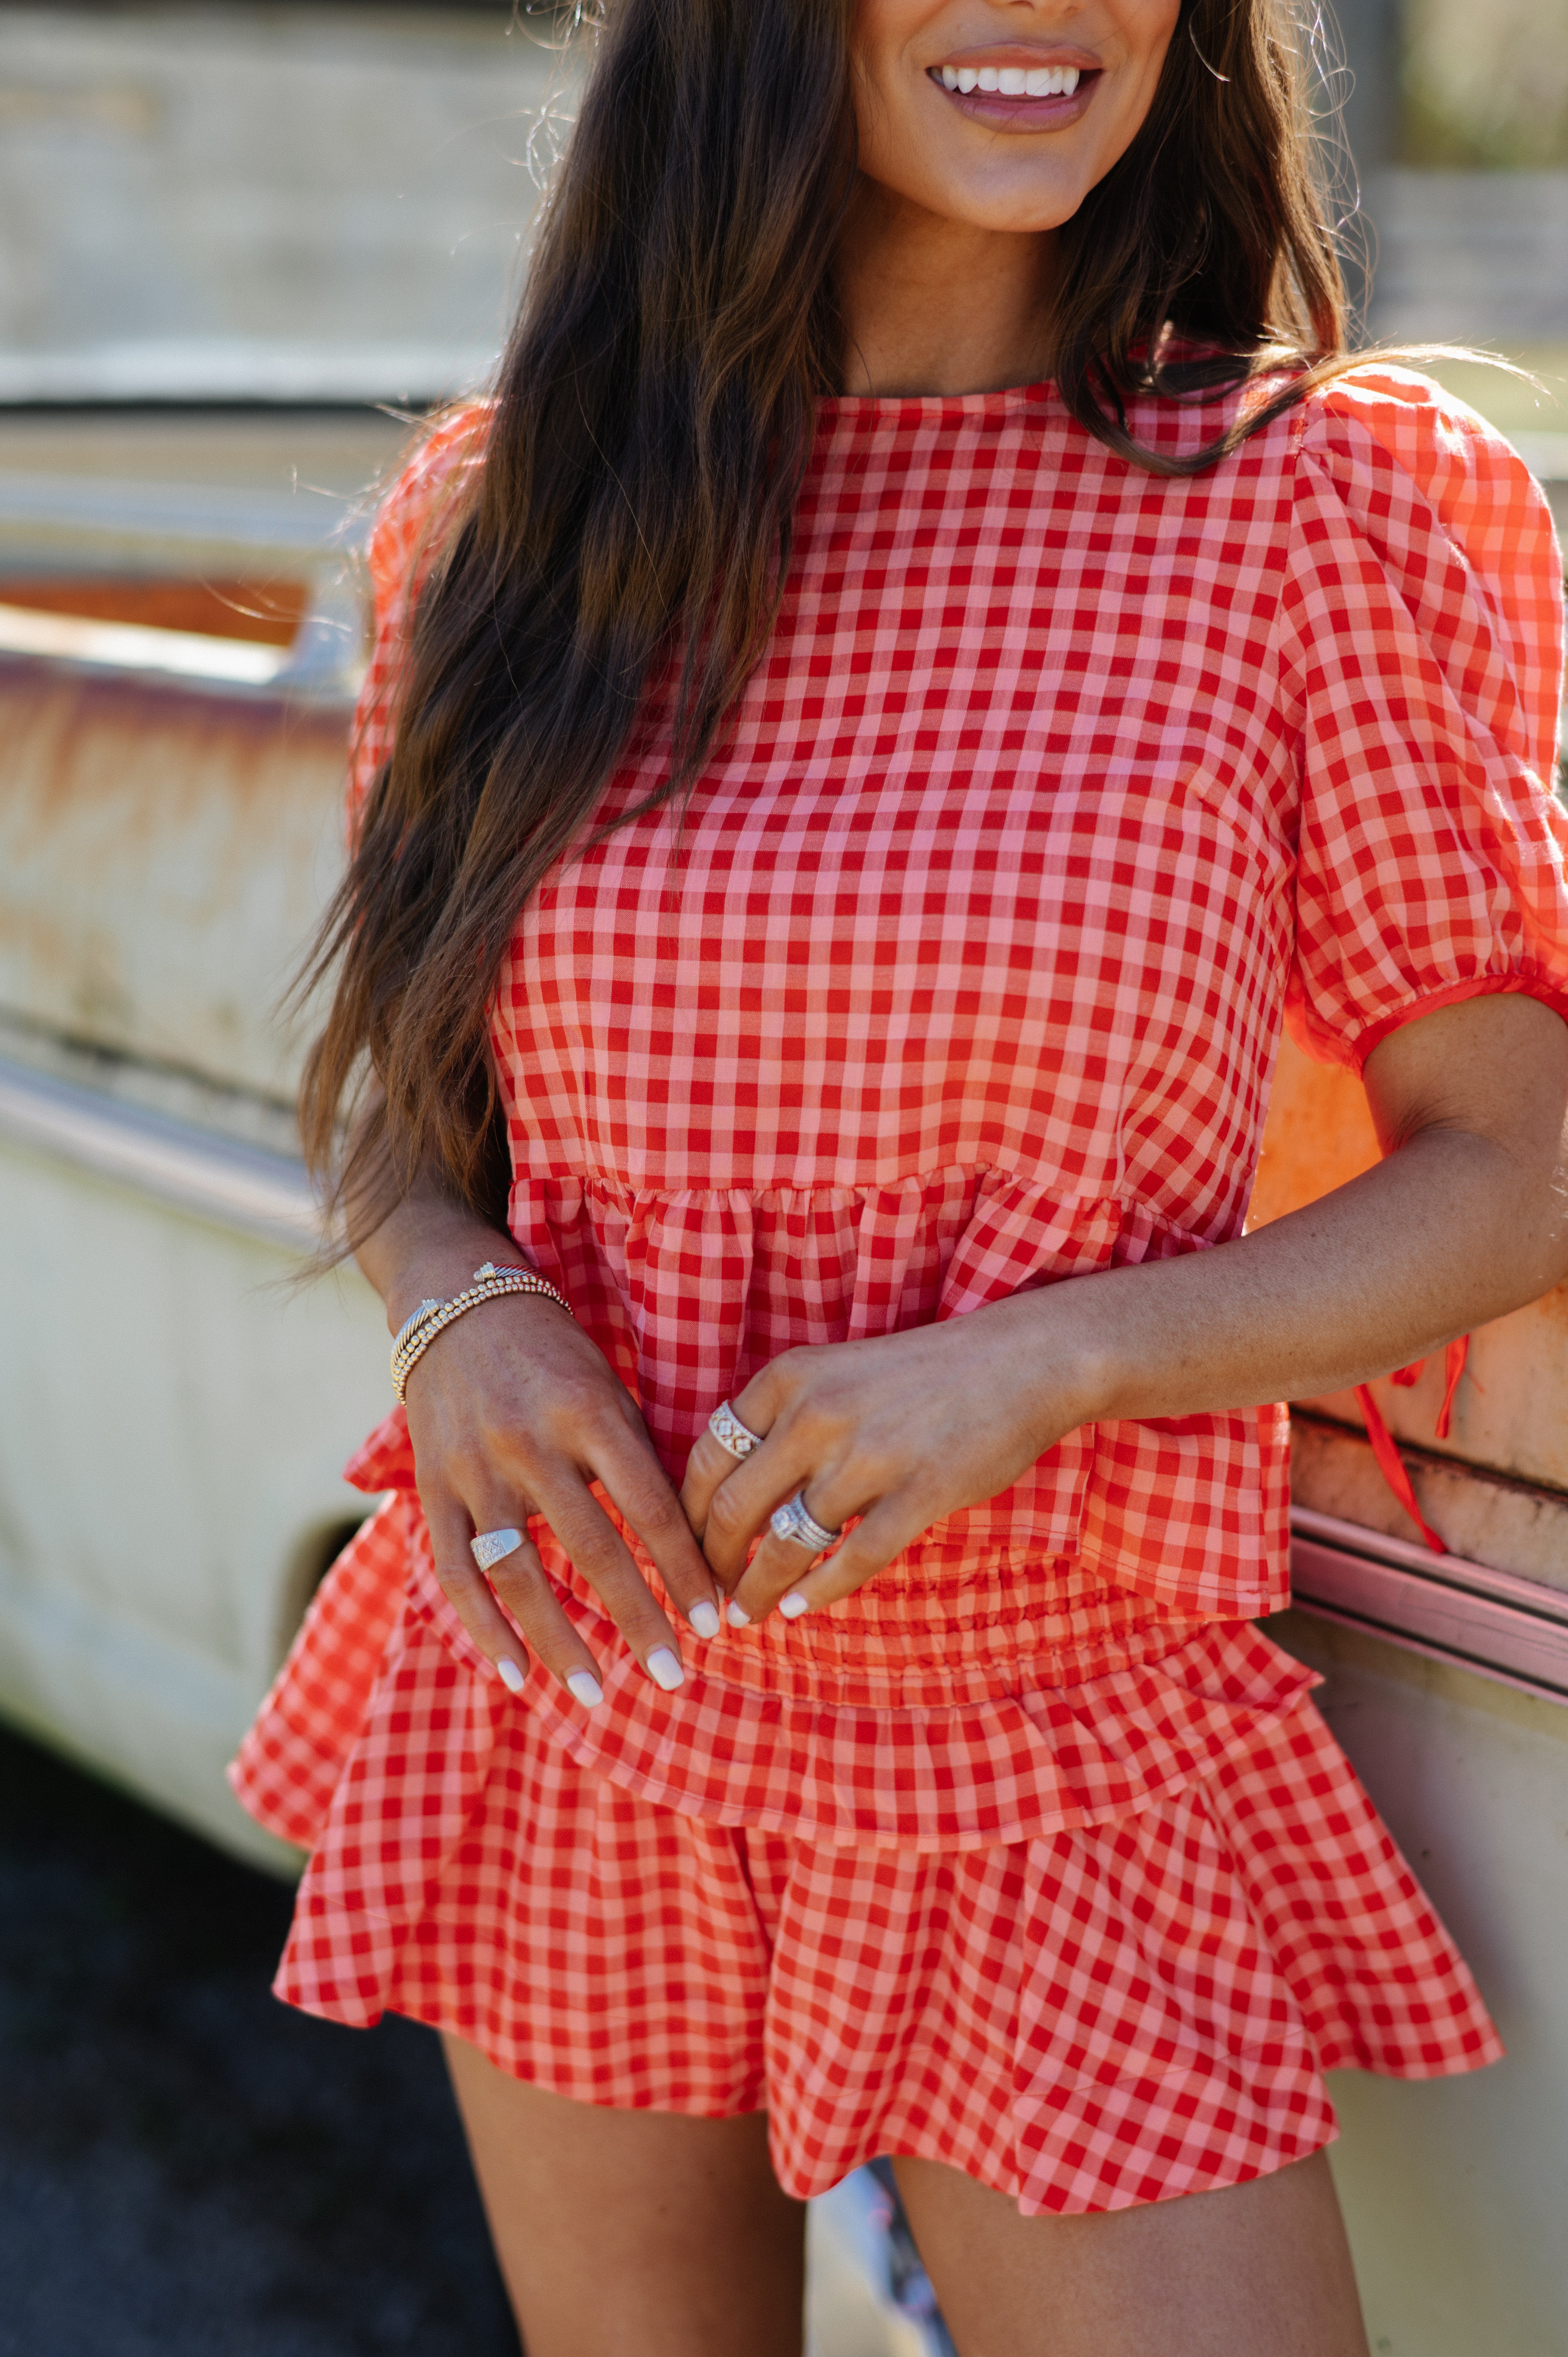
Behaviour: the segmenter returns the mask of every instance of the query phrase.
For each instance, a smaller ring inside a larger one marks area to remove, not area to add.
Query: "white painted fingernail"
[[[660,1687],[666,1691],[672,1691],[685,1683],[685,1672],[677,1655],[667,1646],[656,1650],[649,1658],[647,1664],[649,1673]]]
[[[525,1684],[525,1675],[519,1664],[510,1657],[503,1657],[497,1663],[498,1674],[508,1689],[515,1695],[522,1693]]]
[[[603,1701],[603,1689],[597,1678],[590,1672],[580,1669],[570,1674],[565,1681],[570,1691],[577,1700],[586,1707],[593,1708]]]
[[[781,1599],[779,1609],[782,1616],[789,1620],[796,1620],[808,1612],[811,1608],[810,1598],[798,1591],[791,1591]]]
[[[726,1607],[726,1617],[731,1625],[738,1628],[750,1625],[751,1617],[736,1601],[731,1600]]]
[[[709,1641],[719,1633],[721,1624],[717,1609],[710,1599],[703,1598],[693,1605],[688,1615],[692,1628],[700,1638]]]

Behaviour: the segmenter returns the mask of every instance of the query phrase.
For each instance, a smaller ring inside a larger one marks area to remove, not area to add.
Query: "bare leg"
[[[804,2277],[804,2207],[781,2191],[768,2161],[766,2115],[717,2121],[659,2113],[618,2111],[567,2100],[510,2078],[463,2040],[446,2038],[446,2055],[499,2258],[529,2357],[801,2357]]]
[[[1367,2357],[1367,2345],[1349,2254],[1326,2154],[1320,2153],[1267,2178],[1226,2190],[1107,2214],[1022,2218],[1014,2203],[940,2163],[899,2158],[895,2169],[913,2231],[961,2357]]]

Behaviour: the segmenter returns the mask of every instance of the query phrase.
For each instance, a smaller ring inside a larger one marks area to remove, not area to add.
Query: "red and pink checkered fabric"
[[[1240,1232],[1251,1190],[1283,1006],[1313,1052],[1356,1064],[1390,1028],[1428,1007],[1488,990],[1527,990],[1568,1011],[1568,901],[1552,795],[1562,652],[1561,567],[1548,508],[1520,460],[1477,419],[1413,374],[1358,373],[1189,483],[1150,477],[1093,443],[1041,388],[971,397],[824,404],[779,624],[724,741],[682,814],[651,814],[555,870],[526,910],[497,997],[492,1037],[511,1124],[513,1234],[607,1348],[673,1472],[714,1405],[781,1351],[945,1318],[1053,1278],[1204,1247]],[[1000,1566],[1014,1590],[1031,1566],[1067,1553],[1187,1614],[1273,1609],[1284,1596],[1285,1417],[1269,1410],[1080,1429],[1003,1496],[933,1528],[887,1582],[906,1615],[927,1580]],[[376,544],[384,613],[358,775],[381,756],[409,582],[440,495],[481,448],[483,413],[453,420],[394,493]],[[1149,401],[1132,428],[1169,449],[1195,447],[1219,417]],[[663,740],[651,724],[605,807],[631,807],[662,775]],[[782,1641],[770,1625],[750,1641],[758,1664]],[[867,1607],[851,1603],[825,1643],[858,1627]]]
[[[415,1501],[398,1492],[366,1527],[323,1592],[241,1760],[240,1795],[278,1834],[315,1846],[276,1988],[291,2004],[354,2025],[395,2010],[465,2038],[509,2072],[578,2101],[719,2117],[767,2108],[780,2181],[805,2199],[878,2152],[937,2158],[1016,2199],[1026,2212],[1103,2211],[1240,2182],[1305,2156],[1335,2133],[1323,2070],[1346,2065],[1419,2078],[1478,2068],[1501,2051],[1472,1981],[1309,1699],[1307,1674],[1247,1624],[1209,1628],[1136,1678],[1112,1675],[1055,1697],[1061,1764],[1055,1807],[1037,1803],[1032,1833],[1000,1842],[983,1829],[941,1846],[781,1831],[769,1806],[738,1826],[646,1797],[648,1759],[599,1774],[578,1766],[553,1729],[548,1682],[536,1666],[519,1699],[486,1675],[432,1579]],[[881,1711],[874,1749],[841,1751],[851,1802],[879,1775],[915,1790],[950,1774],[984,1805],[983,1763],[944,1758],[933,1713]],[[703,1674],[694,1714],[665,1730],[665,1757],[693,1745],[693,1778],[729,1734],[733,1695]],[[778,1800],[777,1762],[753,1762],[761,1804]],[[376,1649],[375,1675],[340,1674]]]
[[[492,1013],[515,1171],[510,1225],[628,1383],[672,1474],[713,1406],[781,1351],[943,1319],[1034,1284],[1218,1243],[1241,1229],[1282,1016],[1314,1053],[1357,1065],[1389,1030],[1430,1007],[1487,991],[1527,991],[1568,1015],[1568,908],[1552,778],[1562,653],[1560,565],[1546,506],[1520,464],[1475,416],[1415,376],[1360,371],[1190,482],[1151,478],[1091,442],[1042,387],[974,397],[825,403],[772,642],[682,815],[648,814],[554,870],[522,915]],[[786,2180],[810,2191],[874,2148],[935,2151],[1040,2209],[1113,2207],[1276,2168],[1330,2132],[1317,2066],[1339,2059],[1413,2073],[1468,2067],[1498,2050],[1475,1990],[1282,1656],[1234,1625],[1285,1598],[1285,1418],[1269,1410],[1080,1430],[1000,1498],[941,1523],[860,1595],[799,1622],[724,1632],[677,1695],[651,1691],[546,1531],[533,1531],[606,1674],[607,1703],[590,1717],[534,1671],[520,1702],[489,1679],[433,1582],[402,1415],[371,1437],[354,1478],[397,1495],[334,1574],[241,1760],[240,1789],[263,1820],[317,1847],[282,1985],[295,2001],[361,2020],[390,2005],[459,2029],[512,2068],[595,2100],[711,2112],[768,2102]],[[486,431],[474,411],[443,427],[392,494],[373,545],[380,625],[355,761],[357,792],[385,753],[413,585]],[[630,808],[660,777],[660,688],[604,812]],[[1209,437],[1222,413],[1135,405],[1133,431],[1175,451]]]

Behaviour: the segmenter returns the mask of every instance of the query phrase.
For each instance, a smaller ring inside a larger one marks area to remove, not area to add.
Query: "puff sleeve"
[[[351,841],[366,793],[392,748],[396,696],[407,648],[413,600],[431,564],[439,522],[468,471],[481,464],[491,412],[488,404],[473,404],[450,413],[428,436],[393,480],[379,506],[367,553],[372,594],[371,641],[368,666],[358,699],[351,737],[346,824]]]
[[[1295,467],[1290,543],[1278,620],[1282,695],[1297,745],[1300,783],[1295,951],[1285,1014],[1294,1037],[1312,1057],[1359,1070],[1378,1042],[1405,1021],[1448,1003],[1490,993],[1525,992],[1568,1016],[1567,827],[1553,796],[1563,662],[1563,571],[1549,508],[1520,460],[1479,417],[1413,373],[1357,371],[1305,409]]]

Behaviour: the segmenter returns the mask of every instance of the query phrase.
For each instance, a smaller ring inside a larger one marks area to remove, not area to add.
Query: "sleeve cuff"
[[[1348,1065],[1359,1076],[1374,1049],[1396,1030],[1441,1008],[1483,996],[1509,995],[1527,996],[1547,1006],[1568,1024],[1568,985],[1546,975],[1517,972],[1510,974],[1479,976],[1420,996],[1370,1026],[1350,1045]]]

